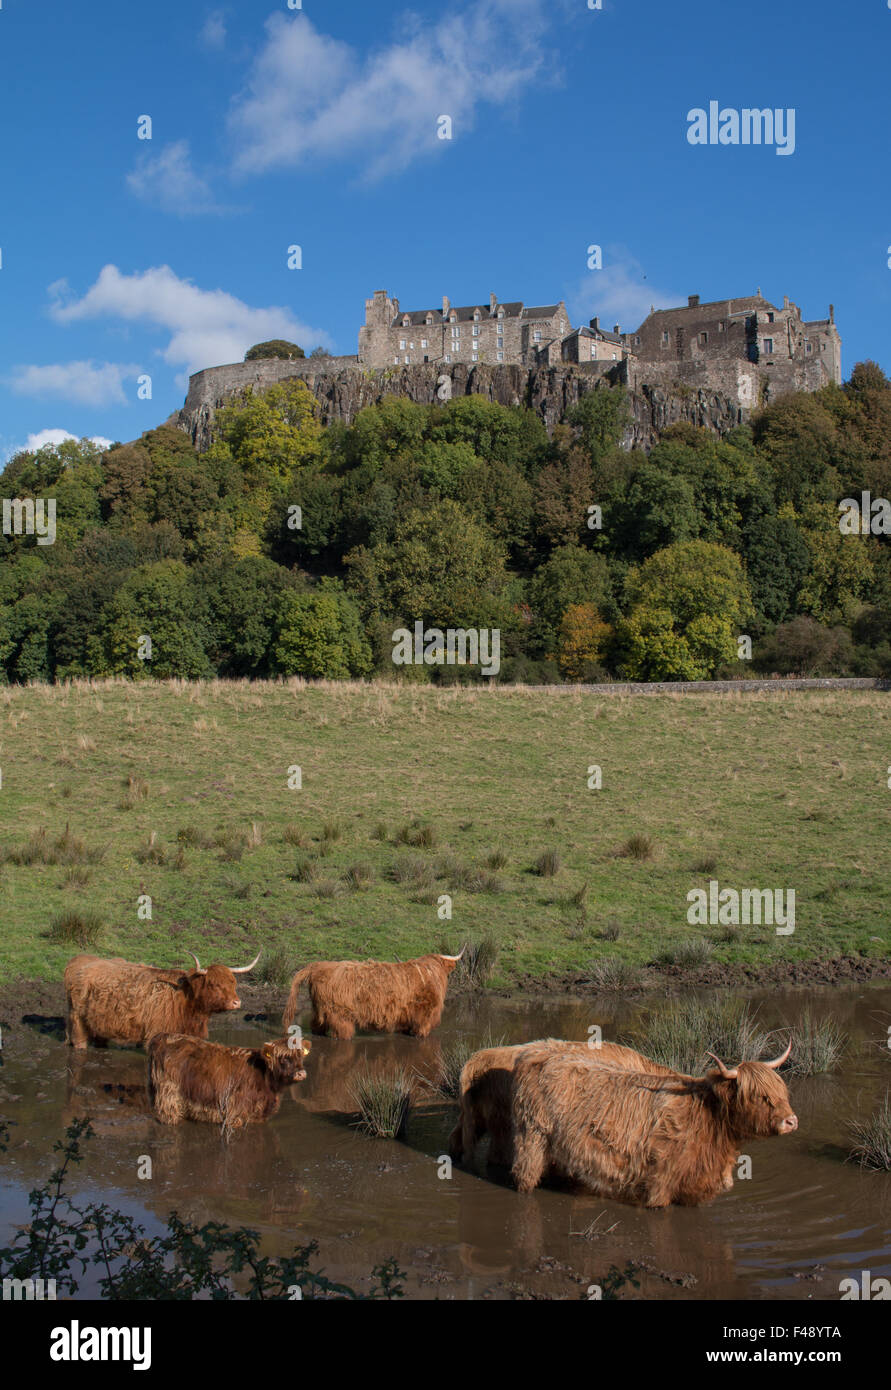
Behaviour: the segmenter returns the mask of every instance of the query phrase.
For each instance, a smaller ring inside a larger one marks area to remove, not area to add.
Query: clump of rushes
[[[708,1054],[716,1054],[730,1065],[742,1061],[756,1060],[769,1053],[773,1039],[770,1032],[761,1028],[748,1005],[737,999],[704,1000],[692,998],[678,1001],[667,1008],[653,1013],[634,1034],[633,1045],[652,1059],[683,1073],[700,1075],[714,1064]]]
[[[864,1168],[873,1171],[891,1171],[891,1092],[886,1092],[883,1104],[865,1120],[851,1120],[848,1124],[848,1132],[853,1142],[848,1157]]]
[[[617,851],[618,857],[629,858],[641,862],[650,860],[654,857],[655,845],[651,836],[641,833],[636,833],[628,838]]]
[[[362,1131],[372,1137],[394,1139],[398,1138],[404,1129],[410,1108],[412,1087],[410,1073],[404,1068],[398,1067],[387,1073],[377,1075],[367,1070],[359,1074],[350,1084],[350,1090],[360,1117],[357,1124]]]
[[[587,976],[596,987],[603,990],[633,990],[639,988],[641,983],[640,971],[637,966],[617,956],[605,956],[590,962],[587,968]]]
[[[344,875],[345,882],[352,891],[362,891],[368,889],[374,881],[375,876],[373,867],[369,864],[364,862],[360,862],[349,866]]]
[[[788,1063],[791,1073],[799,1075],[818,1075],[835,1069],[848,1046],[848,1035],[832,1020],[826,1017],[818,1017],[809,1009],[805,1009],[792,1030],[794,1038],[793,1051]]]
[[[57,916],[50,925],[49,935],[52,940],[84,948],[97,945],[104,931],[104,925],[99,915],[93,912],[82,912],[68,911]]]
[[[542,877],[555,877],[559,871],[560,865],[559,852],[555,849],[550,849],[543,852],[536,860],[533,866],[533,872]]]
[[[710,941],[702,937],[692,937],[664,950],[658,958],[660,964],[677,966],[687,968],[695,968],[707,964],[712,957],[714,946]]]
[[[423,823],[416,819],[410,824],[402,827],[397,834],[397,842],[415,848],[429,849],[434,847],[436,843],[436,834],[434,828],[429,823]]]

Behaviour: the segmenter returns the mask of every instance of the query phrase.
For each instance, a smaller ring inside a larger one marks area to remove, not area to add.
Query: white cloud
[[[331,346],[330,336],[295,319],[290,310],[282,307],[255,309],[223,290],[205,290],[178,276],[166,265],[127,275],[113,265],[105,265],[92,287],[79,299],[69,299],[70,289],[64,281],[51,286],[50,315],[62,325],[90,319],[108,318],[156,326],[170,336],[160,355],[169,366],[185,369],[187,374],[211,366],[240,361],[251,344],[281,336],[308,348],[318,343]]]
[[[685,302],[685,297],[675,292],[659,290],[648,280],[642,264],[624,248],[604,246],[603,251],[603,268],[589,272],[567,296],[567,304],[574,319],[587,323],[592,316],[599,316],[601,327],[611,330],[616,322],[626,333],[635,330],[651,310],[674,307]]]
[[[27,452],[33,452],[48,446],[56,446],[68,440],[77,441],[80,437],[65,430],[49,428],[29,435],[24,448]],[[91,442],[104,449],[110,448],[113,441],[100,436],[88,436]]]
[[[229,125],[237,146],[236,169],[247,174],[294,166],[307,160],[357,156],[366,160],[365,177],[371,180],[401,169],[418,158],[449,146],[437,136],[437,117],[449,114],[453,123],[453,139],[460,139],[474,126],[481,104],[505,105],[545,80],[541,40],[546,22],[543,0],[477,0],[462,11],[447,12],[435,25],[426,27],[410,15],[402,20],[399,39],[364,58],[348,44],[320,34],[306,16],[272,15],[266,24],[266,39],[250,70],[245,89],[234,99]]]
[[[165,146],[156,155],[145,151],[141,154],[135,168],[127,175],[126,182],[131,192],[141,200],[163,211],[183,216],[228,212],[227,208],[218,204],[208,182],[196,172],[192,165],[190,149],[187,141],[181,140]]]
[[[53,396],[90,406],[103,407],[115,404],[126,404],[128,398],[124,389],[124,381],[139,375],[140,367],[134,364],[117,364],[85,360],[43,365],[24,365],[15,368],[7,384],[20,395]]]
[[[203,47],[215,51],[221,50],[225,45],[227,33],[224,13],[218,9],[208,14],[199,34],[199,40]]]

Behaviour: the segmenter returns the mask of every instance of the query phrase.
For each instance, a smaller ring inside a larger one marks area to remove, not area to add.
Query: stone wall
[[[363,370],[352,357],[290,361],[268,360],[207,369],[192,376],[183,409],[170,419],[203,451],[211,443],[214,412],[247,386],[261,390],[279,381],[300,377],[318,400],[323,425],[339,419],[350,424],[360,409],[393,394],[424,404],[473,393],[503,405],[525,405],[536,411],[550,433],[569,409],[600,380],[628,386],[633,421],[622,444],[649,450],[664,427],[684,420],[722,435],[744,421],[764,396],[763,372],[753,365],[734,361],[720,367],[691,362],[642,367],[631,362],[602,361],[526,368],[512,365],[426,364]]]

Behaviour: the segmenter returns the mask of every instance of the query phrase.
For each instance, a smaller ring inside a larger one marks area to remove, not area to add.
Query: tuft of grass
[[[626,840],[618,849],[617,856],[623,858],[629,858],[639,862],[653,860],[655,853],[655,844],[651,836],[641,833],[635,833]]]
[[[228,832],[217,837],[217,846],[220,851],[219,858],[221,862],[240,862],[247,847],[246,836],[238,832]]]
[[[341,890],[341,885],[336,879],[330,878],[319,878],[313,882],[313,892],[316,897],[326,899],[334,898]]]
[[[184,872],[188,866],[188,860],[184,846],[180,844],[169,863],[169,867],[178,872]]]
[[[296,863],[293,877],[298,882],[312,884],[320,877],[320,868],[316,861],[308,856],[304,855],[299,857]]]
[[[375,874],[373,866],[365,862],[359,862],[350,866],[343,875],[345,881],[351,891],[363,891],[368,889],[375,880]]]
[[[350,1084],[350,1091],[360,1116],[356,1126],[371,1137],[397,1139],[404,1130],[411,1103],[412,1081],[409,1071],[403,1067],[396,1067],[389,1073],[375,1074],[367,1070],[357,1075]]]
[[[804,1009],[793,1030],[793,1051],[788,1063],[789,1071],[796,1075],[808,1076],[822,1074],[836,1068],[848,1046],[848,1036],[835,1022],[827,1017],[818,1017],[809,1009]]]
[[[603,941],[614,942],[618,940],[621,934],[621,925],[618,919],[614,917],[609,919],[600,931],[600,936]]]
[[[283,948],[278,947],[266,955],[261,961],[257,969],[257,974],[260,982],[276,989],[284,989],[288,987],[297,967],[291,954]]]
[[[380,842],[385,842],[388,837],[388,829],[385,823],[379,821],[375,826],[372,832],[371,838]]]
[[[658,964],[679,966],[686,968],[694,968],[706,965],[711,959],[714,949],[713,943],[704,937],[691,937],[663,951],[657,958]]]
[[[701,1075],[715,1064],[706,1054],[715,1053],[728,1067],[745,1060],[756,1060],[770,1053],[773,1035],[760,1027],[748,1004],[741,1000],[725,998],[710,1000],[687,997],[652,1015],[633,1034],[632,1044],[646,1055],[685,1074]]]
[[[138,863],[162,866],[166,864],[166,852],[162,844],[158,842],[157,832],[152,831],[147,841],[134,852]]]
[[[477,1051],[506,1045],[506,1039],[502,1036],[494,1038],[490,1030],[481,1041],[476,1044],[463,1037],[449,1045],[442,1048],[437,1061],[435,1077],[432,1083],[436,1091],[443,1099],[454,1100],[458,1098],[460,1090],[460,1074],[467,1061]]]
[[[591,961],[587,968],[588,977],[597,988],[604,990],[637,990],[641,984],[640,968],[628,961],[616,956],[608,956]]]
[[[709,853],[699,858],[693,865],[693,872],[699,874],[712,876],[717,872],[718,866],[718,859],[717,855]]]
[[[847,1126],[848,1134],[853,1142],[848,1157],[870,1171],[891,1171],[891,1091],[886,1091],[883,1103],[866,1120],[854,1119],[849,1121]]]
[[[401,827],[396,836],[397,843],[403,844],[412,848],[429,849],[435,847],[437,840],[435,829],[428,823],[423,823],[416,819],[408,825]]]
[[[74,835],[67,823],[65,829],[59,836],[51,840],[46,827],[40,827],[31,833],[24,845],[10,851],[4,857],[10,863],[23,867],[60,865],[67,866],[98,864],[104,857],[104,848],[88,848],[80,837]]]
[[[508,860],[507,854],[503,850],[498,849],[486,856],[485,863],[486,867],[494,871],[502,870],[507,866]]]
[[[283,842],[293,847],[304,849],[309,847],[310,842],[309,838],[303,830],[296,824],[287,824],[284,829],[282,836]]]
[[[465,943],[464,953],[452,975],[452,979],[456,987],[484,988],[494,972],[499,952],[496,941],[491,934],[487,933],[477,941],[469,940]],[[442,954],[458,954],[449,944],[441,943],[438,949]]]
[[[560,861],[559,852],[555,849],[549,849],[540,854],[533,864],[533,872],[542,877],[553,877],[558,874],[560,867]]]
[[[149,784],[143,779],[130,775],[125,782],[125,792],[118,804],[118,808],[123,811],[134,810],[142,801],[147,799],[149,795]]]
[[[343,832],[343,828],[341,822],[337,820],[329,820],[323,824],[321,832],[321,837],[323,841],[330,844],[338,841],[342,838]]]
[[[49,935],[52,940],[69,945],[74,945],[82,949],[97,945],[104,931],[104,924],[98,913],[67,911],[54,918],[50,925]]]
[[[86,888],[90,883],[92,876],[89,870],[84,868],[75,866],[68,869],[64,875],[60,885],[63,889],[72,889],[81,890]]]
[[[426,860],[410,856],[403,856],[395,861],[390,870],[390,875],[394,882],[416,889],[431,889],[435,882],[435,874],[434,867]]]
[[[195,848],[213,848],[215,843],[213,838],[206,835],[195,826],[187,826],[179,829],[176,835],[177,842],[183,846]]]

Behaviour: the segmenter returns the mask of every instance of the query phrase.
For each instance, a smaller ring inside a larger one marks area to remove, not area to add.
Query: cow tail
[[[283,1026],[286,1031],[291,1023],[297,1010],[298,997],[301,985],[310,974],[313,968],[311,964],[294,974],[292,981],[289,994],[283,1017]]]

